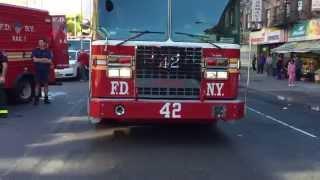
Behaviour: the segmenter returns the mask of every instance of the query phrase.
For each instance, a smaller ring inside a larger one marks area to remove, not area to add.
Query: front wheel
[[[19,80],[16,86],[15,91],[15,98],[16,102],[21,103],[27,103],[31,101],[34,94],[34,84],[32,80],[33,79],[28,78],[24,78],[20,80]]]

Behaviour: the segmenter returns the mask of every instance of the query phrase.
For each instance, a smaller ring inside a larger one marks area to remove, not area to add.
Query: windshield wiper
[[[187,37],[198,38],[196,39],[203,38],[208,38],[208,36],[195,34],[188,33],[182,32],[175,32],[175,34],[189,36]],[[204,39],[199,39],[205,42],[210,44],[219,49],[221,49],[223,48],[218,45],[208,40]]]
[[[109,35],[109,33],[106,28],[99,26],[99,28],[98,26],[96,30],[95,30],[99,36],[104,37],[102,38],[107,39]]]
[[[138,38],[146,34],[164,34],[164,32],[151,31],[145,30],[147,31],[129,31],[130,33],[134,33],[136,34],[124,40],[116,45],[117,46],[123,45],[125,43],[131,40],[137,39]]]

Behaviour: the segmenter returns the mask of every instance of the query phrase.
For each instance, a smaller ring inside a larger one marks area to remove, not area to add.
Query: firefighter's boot
[[[34,96],[34,100],[33,104],[36,106],[39,105],[40,97],[38,96]]]
[[[51,104],[51,102],[48,97],[49,96],[45,96],[44,101],[45,104]]]

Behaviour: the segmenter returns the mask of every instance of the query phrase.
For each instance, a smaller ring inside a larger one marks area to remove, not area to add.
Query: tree
[[[79,15],[71,16],[67,16],[67,28],[68,34],[73,34],[71,35],[76,36],[80,34],[81,34],[81,26],[83,19],[83,17],[82,16],[78,14]]]

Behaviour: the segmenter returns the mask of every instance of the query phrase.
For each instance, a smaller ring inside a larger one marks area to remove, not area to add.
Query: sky
[[[91,16],[92,0],[6,0],[0,0],[0,3],[4,3],[11,4],[26,6],[41,9],[47,10],[49,11],[51,15],[59,15],[63,14],[70,15],[79,14],[81,11],[81,1],[82,1],[83,5],[83,13],[86,18],[90,18]]]

